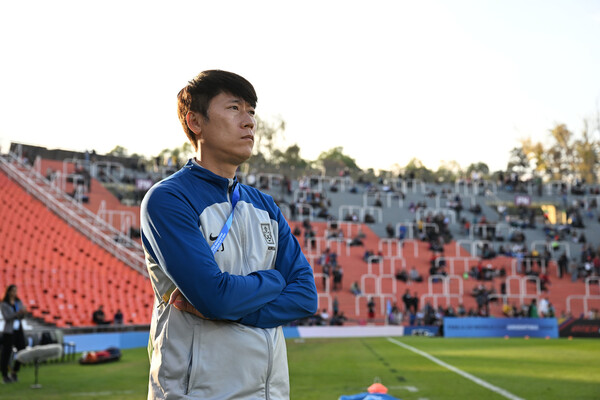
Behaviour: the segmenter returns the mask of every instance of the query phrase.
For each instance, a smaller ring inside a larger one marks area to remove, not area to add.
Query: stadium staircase
[[[34,168],[24,163],[12,153],[5,157],[0,157],[0,167],[9,177],[22,186],[25,190],[44,204],[51,210],[73,227],[120,260],[143,275],[148,275],[144,263],[144,254],[140,243],[134,240],[126,233],[117,229],[113,225],[108,223],[97,215],[93,213],[65,192],[66,188],[56,185],[56,181],[50,181]]]
[[[18,286],[20,295],[35,318],[59,327],[82,326],[92,326],[91,315],[102,304],[108,320],[120,308],[129,324],[149,324],[153,296],[139,252],[135,253],[109,236],[115,232],[84,211],[80,210],[78,204],[60,195],[30,169],[14,160],[2,158],[0,178],[0,215],[0,234],[7,239],[2,242],[0,281],[3,286],[13,283]]]

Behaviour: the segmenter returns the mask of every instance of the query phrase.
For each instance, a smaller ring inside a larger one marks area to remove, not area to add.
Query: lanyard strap
[[[221,246],[231,227],[234,213],[235,207],[240,197],[239,188],[239,184],[236,184],[233,191],[232,196],[232,207],[231,212],[216,240],[212,243],[211,250],[214,255]]]
[[[222,244],[230,229],[232,224],[233,216],[236,204],[240,198],[239,184],[236,183],[231,197],[232,201],[232,208],[231,212],[222,229],[216,240],[212,243],[211,250],[214,255]],[[162,296],[163,302],[168,303],[171,295],[175,288],[175,285],[172,285],[170,289]]]

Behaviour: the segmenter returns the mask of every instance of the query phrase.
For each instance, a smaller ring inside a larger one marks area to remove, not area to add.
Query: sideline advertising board
[[[501,318],[467,317],[462,318],[452,317],[446,317],[444,320],[444,337],[451,337],[523,337],[558,338],[558,326],[556,318]]]
[[[573,318],[563,322],[560,326],[560,337],[577,337],[600,338],[600,320],[596,320],[578,319]]]

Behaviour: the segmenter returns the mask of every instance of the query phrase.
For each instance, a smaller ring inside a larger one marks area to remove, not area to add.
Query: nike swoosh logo
[[[215,241],[218,237],[218,235],[213,237],[213,235],[211,234],[209,234],[209,238],[211,241]]]

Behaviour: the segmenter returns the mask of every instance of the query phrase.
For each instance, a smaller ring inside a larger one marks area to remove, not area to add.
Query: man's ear
[[[189,111],[186,115],[186,121],[189,128],[192,131],[199,137],[201,134],[201,128],[202,116],[198,113],[193,111]]]

